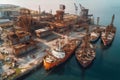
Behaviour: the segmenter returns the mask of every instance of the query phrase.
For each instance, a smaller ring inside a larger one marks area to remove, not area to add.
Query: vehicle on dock
[[[47,71],[48,70],[56,66],[57,66],[62,63],[66,61],[74,52],[78,45],[79,45],[80,41],[76,39],[71,39],[73,40],[68,40],[66,44],[61,44],[61,39],[58,43],[57,41],[58,47],[54,48],[56,49],[51,49],[47,51],[47,55],[45,56],[43,60],[44,67]]]
[[[87,68],[92,62],[94,59],[96,55],[95,49],[93,45],[89,42],[89,38],[88,40],[89,35],[88,35],[86,36],[85,36],[81,44],[77,49],[75,53],[76,58],[83,68]]]
[[[112,20],[110,25],[109,25],[102,31],[101,40],[103,42],[104,46],[109,46],[112,42],[115,36],[116,30],[116,28],[113,24],[114,19],[114,15],[113,14]]]

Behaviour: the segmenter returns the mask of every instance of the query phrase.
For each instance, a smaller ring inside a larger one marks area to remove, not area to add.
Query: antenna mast
[[[41,18],[40,13],[41,15],[41,9],[39,4],[39,21]]]
[[[111,24],[113,27],[113,23],[114,21],[115,15],[113,13]]]

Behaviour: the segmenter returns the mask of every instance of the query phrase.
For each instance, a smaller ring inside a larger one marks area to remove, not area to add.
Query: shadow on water
[[[96,43],[96,58],[102,60],[102,59],[104,55],[103,55],[106,50],[107,49],[110,47],[110,45],[108,48],[104,48],[105,47],[102,42],[101,39]],[[97,58],[98,57],[100,58]]]
[[[85,80],[85,72],[87,68],[83,68],[77,59],[76,60],[76,61],[78,65],[81,70],[81,75],[80,73],[81,79],[81,80]]]
[[[81,80],[85,80],[85,70],[86,69],[82,68],[81,76]]]
[[[106,56],[107,50],[112,46],[112,42],[109,46],[104,46],[102,40],[101,42],[101,38],[97,43],[96,46],[97,44],[96,55],[97,61],[96,59],[97,63],[95,64],[98,64],[100,69],[101,69],[104,63],[104,58],[108,56]]]
[[[53,74],[63,75],[65,70],[65,66],[68,65],[71,60],[74,56],[73,54],[71,57],[70,55],[70,58],[63,63],[62,63],[54,68],[54,70],[50,73]]]
[[[98,67],[101,67],[102,66],[104,57],[105,49],[100,48],[99,50],[101,51],[98,52],[99,54],[98,58],[99,56],[99,64],[102,64]],[[103,44],[98,44],[101,46]]]
[[[51,75],[54,74],[63,75],[65,70],[65,64],[67,64],[67,62],[63,63],[55,67],[53,71],[50,73]]]
[[[85,80],[85,77],[86,71],[92,67],[94,63],[95,59],[92,61],[90,65],[85,68],[81,65],[77,59],[76,60],[76,61],[81,71],[81,75],[79,76],[81,76],[81,80]]]

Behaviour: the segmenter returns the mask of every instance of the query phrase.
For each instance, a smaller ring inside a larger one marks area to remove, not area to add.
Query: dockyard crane
[[[80,3],[79,5],[81,10],[85,9]]]
[[[78,6],[75,4],[77,3],[74,3],[75,9],[75,13],[77,16]]]
[[[81,18],[85,18],[84,19],[86,18],[87,20],[88,16],[88,9],[85,9],[80,3],[79,5],[81,10],[80,14]]]

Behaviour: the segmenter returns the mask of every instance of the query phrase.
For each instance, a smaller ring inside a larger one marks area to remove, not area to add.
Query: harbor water
[[[111,20],[113,14],[115,14],[115,19],[114,24],[117,28],[117,32],[113,42],[112,45],[106,48],[103,47],[100,40],[96,43],[97,48],[96,51],[96,57],[92,64],[91,64],[89,68],[85,69],[83,69],[77,61],[74,54],[71,58],[64,63],[57,67],[49,71],[45,71],[43,67],[40,68],[33,72],[29,75],[24,78],[23,80],[120,80],[120,4],[119,6],[120,2],[119,0],[75,0],[80,3],[87,8],[91,9],[90,10],[90,13],[93,13],[95,21],[97,17],[100,17],[100,24],[102,25],[106,25],[110,24]]]

